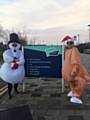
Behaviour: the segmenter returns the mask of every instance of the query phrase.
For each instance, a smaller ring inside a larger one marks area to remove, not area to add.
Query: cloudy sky
[[[70,28],[87,29],[88,26],[86,25],[90,24],[90,0],[0,0],[0,23],[6,30],[6,28],[11,29],[15,28],[20,29],[24,28],[27,29],[27,28],[34,29],[44,29],[58,27]]]
[[[78,26],[82,25],[86,25],[90,23],[90,0],[0,0],[0,23],[6,28],[10,28],[10,29],[14,27],[19,27],[17,28],[23,27],[30,28],[41,29],[54,27],[61,26],[77,25]]]

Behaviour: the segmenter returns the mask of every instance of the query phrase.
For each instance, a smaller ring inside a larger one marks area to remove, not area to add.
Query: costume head
[[[10,37],[10,41],[8,43],[8,47],[12,50],[14,51],[12,52],[15,52],[21,48],[21,46],[18,35],[15,33],[11,33],[9,37]]]
[[[69,36],[65,36],[62,41],[63,42],[65,42],[65,45],[69,48],[73,46],[74,44],[74,39],[73,38]]]

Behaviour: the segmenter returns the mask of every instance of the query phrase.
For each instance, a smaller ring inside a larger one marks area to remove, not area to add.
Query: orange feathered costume
[[[90,78],[88,73],[84,66],[81,64],[80,55],[80,54],[77,48],[75,47],[68,49],[65,50],[65,58],[64,63],[62,69],[62,77],[63,77],[65,81],[68,85],[73,93],[73,96],[80,98],[81,95],[83,94],[86,84],[90,82]]]

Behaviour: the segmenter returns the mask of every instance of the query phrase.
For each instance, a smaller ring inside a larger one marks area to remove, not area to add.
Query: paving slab
[[[89,120],[90,114],[90,89],[88,84],[87,89],[87,90],[83,96],[82,98],[83,100],[83,105],[80,105],[72,104],[69,102],[70,98],[67,98],[68,89],[66,87],[64,93],[61,92],[61,86],[59,87],[61,81],[60,79],[57,79],[56,82],[54,80],[46,81],[46,85],[45,82],[45,80],[41,79],[34,79],[34,78],[30,80],[29,78],[25,78],[26,83],[25,88],[25,92],[22,91],[22,84],[19,85],[19,88],[20,94],[15,94],[13,90],[12,94],[12,98],[10,101],[8,98],[8,94],[6,93],[0,100],[0,111],[2,110],[9,109],[25,105],[28,105],[30,109],[33,119],[34,120],[75,120],[73,119],[82,120]],[[59,84],[57,84],[58,82]]]

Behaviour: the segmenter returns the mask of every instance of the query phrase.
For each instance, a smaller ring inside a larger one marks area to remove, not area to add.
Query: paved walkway
[[[87,89],[85,93],[82,98],[83,100],[83,105],[78,105],[72,104],[69,102],[69,98],[66,97],[68,90],[69,89],[65,88],[65,92],[63,93],[61,93],[61,80],[59,79],[36,79],[34,78],[30,79],[26,78],[25,81],[26,85],[25,90],[25,92],[22,92],[22,85],[19,85],[19,88],[20,94],[17,95],[13,92],[12,94],[13,96],[11,100],[8,99],[8,95],[7,94],[0,99],[0,109],[1,111],[9,108],[13,108],[17,106],[28,105],[29,105],[31,111],[32,117],[33,115],[33,120],[68,120],[89,120],[90,118],[90,85],[87,86]]]

